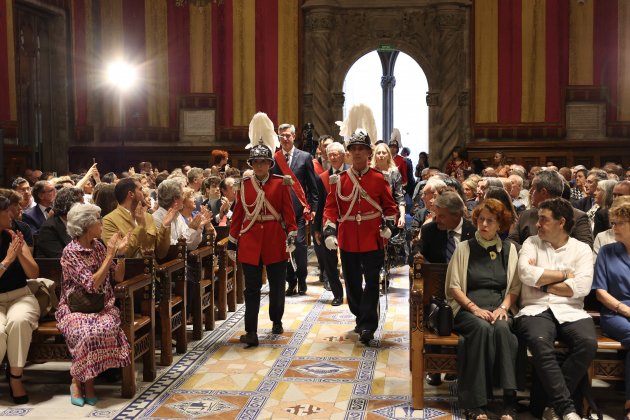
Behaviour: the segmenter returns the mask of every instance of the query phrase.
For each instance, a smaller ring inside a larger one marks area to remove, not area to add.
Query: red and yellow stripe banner
[[[13,7],[13,0],[0,0],[0,121],[13,121],[17,120],[16,88],[15,80],[14,42]]]
[[[474,5],[474,124],[510,125],[545,124],[563,124],[564,90],[571,86],[605,86],[608,92],[608,121],[630,121],[630,53],[630,2],[615,0],[587,0],[580,2],[565,0],[475,0]]]
[[[204,7],[191,6],[177,7],[174,0],[72,0],[72,17],[75,84],[75,118],[78,126],[91,124],[94,104],[100,102],[105,126],[125,125],[177,128],[178,97],[192,93],[216,93],[219,100],[219,125],[229,127],[247,125],[255,112],[264,110],[276,124],[283,122],[297,123],[299,98],[298,39],[299,3],[294,0],[227,0],[221,4],[212,3]],[[124,97],[124,114],[121,121],[119,95],[114,89],[104,89],[102,71],[110,61],[120,57],[138,65],[141,83]],[[95,51],[95,38],[100,39],[100,51]]]

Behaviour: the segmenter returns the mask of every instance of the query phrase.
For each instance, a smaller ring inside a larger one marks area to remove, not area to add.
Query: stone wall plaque
[[[180,109],[180,139],[184,141],[204,140],[205,141],[214,140],[216,133],[216,125],[215,123],[216,109]]]
[[[567,104],[566,113],[567,139],[590,139],[605,138],[606,134],[606,109],[604,103],[571,102]]]

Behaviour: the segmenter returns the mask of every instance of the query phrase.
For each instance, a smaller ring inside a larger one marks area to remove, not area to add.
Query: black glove
[[[389,239],[392,235],[395,229],[395,223],[393,220],[385,219],[381,225],[380,230],[380,236],[386,239]]]

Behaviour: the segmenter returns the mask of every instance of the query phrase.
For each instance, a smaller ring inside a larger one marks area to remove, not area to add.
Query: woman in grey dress
[[[514,215],[497,199],[486,199],[474,209],[472,220],[478,229],[474,238],[460,243],[455,250],[447,270],[446,296],[455,316],[454,330],[460,335],[457,360],[458,376],[458,396],[460,406],[467,410],[467,418],[478,420],[487,419],[486,406],[492,395],[492,387],[501,387],[504,391],[504,404],[501,420],[513,420],[516,391],[516,366],[518,341],[512,330],[512,317],[517,311],[515,306],[520,292],[520,282],[518,278],[517,265],[518,256],[516,248],[511,242],[501,240],[498,233],[508,230]]]

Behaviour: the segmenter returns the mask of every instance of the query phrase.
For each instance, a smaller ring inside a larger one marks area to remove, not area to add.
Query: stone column
[[[383,74],[381,78],[382,96],[382,108],[383,112],[382,119],[382,139],[387,142],[393,129],[394,121],[394,89],[396,82],[394,71],[395,64],[399,51],[393,50],[377,50],[381,62]]]
[[[330,83],[330,75],[331,33],[334,27],[334,18],[331,9],[324,8],[309,11],[306,17],[305,28],[305,50],[309,52],[304,56],[305,82],[304,121],[311,121],[315,127],[314,131],[317,136],[327,132],[327,128],[334,122],[331,107],[333,101]]]

